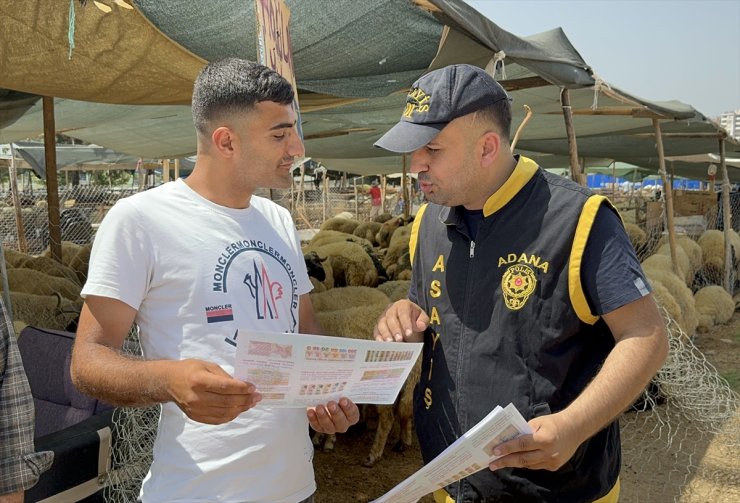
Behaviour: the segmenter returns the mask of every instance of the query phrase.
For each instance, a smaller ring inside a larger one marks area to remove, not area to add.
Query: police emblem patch
[[[508,267],[502,278],[502,288],[505,305],[511,310],[518,310],[523,307],[534,290],[536,286],[537,280],[534,271],[527,265],[519,263]]]

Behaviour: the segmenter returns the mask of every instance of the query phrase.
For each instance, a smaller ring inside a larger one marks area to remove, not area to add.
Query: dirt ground
[[[623,432],[625,459],[622,472],[623,488],[621,502],[643,501],[648,503],[677,502],[692,502],[734,503],[740,500],[740,465],[738,429],[740,410],[728,435],[704,435],[682,422],[681,435],[663,455],[655,454],[649,444],[668,430],[659,420],[641,419],[638,427],[630,426],[630,432]],[[334,452],[326,453],[317,448],[314,462],[318,487],[315,503],[367,502],[381,495],[421,467],[421,457],[416,441],[409,451],[397,452],[392,450],[397,434],[392,432],[383,458],[372,468],[364,468],[361,463],[369,451],[374,434],[372,416],[365,428],[357,427],[339,438]],[[740,316],[737,312],[729,324],[716,327],[708,334],[697,334],[693,341],[721,376],[727,380],[736,392],[740,392]],[[682,456],[689,460],[679,466],[689,465],[691,469],[677,469],[665,458],[678,459]],[[636,452],[639,459],[627,460],[627,454]],[[433,499],[428,495],[420,502],[433,503]]]

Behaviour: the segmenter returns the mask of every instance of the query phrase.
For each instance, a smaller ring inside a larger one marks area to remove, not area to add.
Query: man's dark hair
[[[191,106],[194,124],[199,134],[209,135],[209,123],[230,114],[249,111],[259,102],[270,101],[285,105],[293,102],[294,94],[291,84],[278,73],[258,63],[236,58],[229,58],[210,63],[201,70],[195,81]]]
[[[496,124],[499,128],[500,134],[509,142],[511,138],[511,128],[512,116],[510,99],[502,99],[494,103],[476,111],[477,119],[479,119]]]

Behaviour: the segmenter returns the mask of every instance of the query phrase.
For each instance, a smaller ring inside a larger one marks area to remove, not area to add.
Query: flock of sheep
[[[676,255],[679,271],[678,275],[673,269],[670,254],[670,249],[665,236],[655,242],[652,247],[644,230],[634,224],[626,223],[625,227],[635,249],[647,256],[642,262],[642,267],[653,288],[655,298],[672,319],[676,321],[686,336],[693,337],[697,332],[705,333],[714,325],[727,323],[732,317],[735,310],[735,299],[721,286],[725,268],[724,233],[718,230],[706,230],[695,240],[686,235],[680,235],[676,241]],[[739,276],[740,264],[740,237],[735,230],[730,230],[730,238],[732,267],[731,278],[733,284]]]
[[[411,267],[408,248],[412,220],[383,214],[374,221],[359,222],[346,212],[327,220],[310,240],[301,246],[314,289],[310,295],[317,316],[327,335],[371,339],[375,321],[390,302],[406,297],[410,285]],[[707,331],[714,325],[729,322],[735,310],[735,299],[720,286],[724,273],[724,233],[717,230],[707,230],[696,241],[685,235],[677,239],[678,275],[673,269],[667,240],[650,240],[643,229],[627,222],[625,226],[633,246],[644,258],[642,265],[658,302],[688,337]],[[63,264],[52,260],[48,251],[39,256],[31,256],[8,249],[4,250],[8,284],[16,333],[26,324],[61,330],[74,330],[82,303],[80,291],[86,277],[91,245],[79,245],[64,241],[63,246]],[[418,361],[394,406],[377,406],[378,426],[373,444],[363,464],[370,467],[381,458],[396,416],[401,420],[400,438],[396,448],[403,449],[412,443],[412,393],[420,371]],[[740,277],[740,236],[731,230],[733,282]],[[317,445],[323,441],[323,450],[333,450],[336,437],[314,439]]]

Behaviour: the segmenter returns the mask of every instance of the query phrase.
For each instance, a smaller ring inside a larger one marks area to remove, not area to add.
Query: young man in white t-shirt
[[[260,395],[252,384],[233,379],[236,328],[305,333],[321,333],[307,292],[311,289],[295,228],[288,211],[268,200],[252,195],[257,187],[288,188],[294,159],[303,155],[303,145],[297,133],[292,88],[279,74],[261,65],[235,58],[206,65],[195,82],[192,107],[198,142],[196,164],[191,176],[121,200],[109,211],[96,236],[72,362],[73,381],[82,391],[119,406],[163,404],[152,464],[142,486],[141,501],[293,502],[311,501],[315,488],[308,426],[323,433],[343,432],[360,417],[357,406],[345,398],[309,410],[259,407]],[[145,360],[132,360],[119,353],[124,339],[133,322],[139,325]]]

